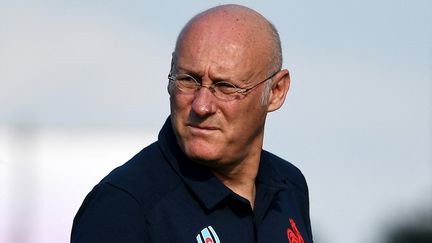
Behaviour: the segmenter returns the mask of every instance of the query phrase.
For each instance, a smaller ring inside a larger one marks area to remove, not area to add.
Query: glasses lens
[[[185,74],[181,74],[183,75],[178,75],[174,76],[175,80],[176,86],[182,92],[190,94],[195,92],[195,91],[199,85],[199,84],[192,76]]]
[[[214,95],[219,98],[225,100],[233,100],[238,98],[239,94],[237,91],[239,89],[231,83],[223,81],[222,81],[215,84],[214,85]]]

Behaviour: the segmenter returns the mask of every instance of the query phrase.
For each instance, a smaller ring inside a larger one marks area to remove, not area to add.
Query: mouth
[[[203,132],[211,132],[215,131],[220,130],[218,127],[212,126],[203,125],[191,124],[187,124],[187,128],[188,127],[192,130],[190,131]]]

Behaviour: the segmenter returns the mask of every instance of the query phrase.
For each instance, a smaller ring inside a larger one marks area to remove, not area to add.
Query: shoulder
[[[146,216],[157,203],[169,193],[181,184],[180,180],[165,159],[160,151],[157,142],[145,148],[123,165],[115,169],[97,184],[89,194],[85,198],[74,219],[71,237],[71,242],[149,242],[146,232],[147,226]]]
[[[128,194],[136,200],[144,209],[149,208],[161,198],[181,184],[181,181],[164,157],[160,150],[157,141],[142,150],[126,163],[116,168],[103,179],[98,185],[98,187],[109,187]]]

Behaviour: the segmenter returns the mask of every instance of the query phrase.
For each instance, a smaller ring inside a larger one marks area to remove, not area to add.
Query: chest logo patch
[[[299,230],[298,229],[294,220],[290,218],[289,221],[291,225],[291,228],[288,228],[287,231],[287,235],[289,242],[290,243],[304,243],[303,237],[301,235]]]
[[[200,233],[196,236],[197,243],[220,243],[220,241],[217,235],[212,226],[208,226],[204,228],[203,228]]]

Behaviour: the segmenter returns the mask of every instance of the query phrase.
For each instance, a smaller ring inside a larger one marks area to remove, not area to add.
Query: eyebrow
[[[178,67],[174,68],[174,72],[178,73],[187,74],[192,76],[196,78],[199,77],[201,79],[202,76],[203,75],[198,72],[187,69],[177,66]]]

